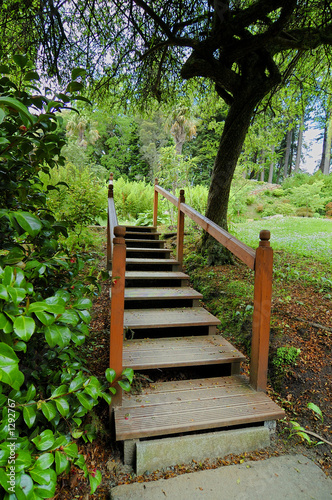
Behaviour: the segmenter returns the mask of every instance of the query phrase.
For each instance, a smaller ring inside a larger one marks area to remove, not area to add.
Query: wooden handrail
[[[156,178],[154,189],[155,194],[153,212],[157,215],[158,207],[158,193],[161,194],[178,208],[177,255],[177,259],[182,265],[183,255],[184,214],[190,218],[247,265],[251,269],[255,271],[253,324],[252,333],[252,350],[250,364],[250,383],[257,391],[266,391],[270,326],[272,290],[273,258],[273,251],[270,245],[270,231],[261,231],[259,246],[256,251],[239,240],[191,207],[184,202],[184,191],[181,190],[179,199],[158,185]],[[157,225],[157,217],[154,217],[154,225]]]
[[[181,211],[185,214],[205,230],[209,234],[212,236],[226,248],[232,252],[237,257],[241,260],[250,268],[254,271],[255,261],[255,251],[250,247],[246,245],[216,224],[211,220],[204,216],[188,205],[181,203]]]
[[[110,330],[110,368],[114,369],[116,373],[115,383],[120,379],[123,369],[123,342],[124,320],[124,300],[125,280],[126,248],[124,236],[126,231],[125,227],[119,226],[115,226],[114,231],[115,237],[113,241],[112,277],[111,290],[111,307]],[[116,383],[116,394],[112,399],[112,406],[121,404],[122,396],[122,388]]]
[[[107,229],[107,250],[106,254],[107,260],[107,269],[110,269],[111,267],[113,248],[114,229],[118,224],[113,194],[113,174],[111,172],[108,187],[108,206]]]

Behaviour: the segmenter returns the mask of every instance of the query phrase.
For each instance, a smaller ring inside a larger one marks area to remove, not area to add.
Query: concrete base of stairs
[[[201,471],[182,475],[169,479],[161,479],[156,481],[117,486],[111,489],[111,500],[117,500],[219,500],[223,499],[252,500],[262,499],[277,500],[283,499],[292,500],[332,500],[332,480],[325,475],[322,470],[309,459],[303,455],[286,455],[255,462],[247,462],[240,465],[232,465],[212,470]]]
[[[151,472],[163,468],[183,463],[188,463],[193,460],[202,461],[208,458],[211,459],[225,456],[229,454],[238,454],[264,448],[270,445],[270,439],[271,425],[259,425],[261,426],[205,433],[140,441],[140,440],[125,441],[124,446],[124,464],[133,466],[137,475],[142,475],[147,471]]]

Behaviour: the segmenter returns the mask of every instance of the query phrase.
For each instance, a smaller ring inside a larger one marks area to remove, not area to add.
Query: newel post
[[[182,268],[183,259],[183,255],[184,235],[184,219],[185,215],[184,214],[181,210],[181,203],[185,203],[184,189],[180,189],[180,194],[178,200],[178,214],[177,237],[177,253],[176,258],[179,262]]]
[[[111,296],[111,309],[110,332],[110,368],[114,369],[116,373],[116,380],[120,380],[123,369],[122,363],[123,361],[123,347],[124,313],[125,268],[126,264],[126,248],[124,236],[125,236],[125,227],[117,226],[114,229],[115,237],[113,241],[112,283]],[[122,390],[116,383],[115,387],[117,391],[116,395],[112,398],[112,405],[121,405],[122,395]]]
[[[158,205],[158,193],[154,186],[154,196],[153,209],[153,226],[157,226]],[[158,185],[158,180],[156,177],[154,185],[155,186]]]
[[[107,263],[107,269],[110,269],[110,264],[112,257],[112,250],[111,231],[110,216],[109,205],[109,201],[108,203],[108,207],[107,228],[107,247],[106,251]],[[110,175],[108,187],[108,200],[112,198],[113,198],[113,173],[110,173]]]
[[[250,373],[250,383],[255,390],[259,391],[266,391],[267,381],[268,359],[271,309],[272,289],[273,259],[273,251],[270,245],[270,231],[264,230],[260,232],[260,241],[259,246],[256,251],[255,270],[254,301],[251,354]]]

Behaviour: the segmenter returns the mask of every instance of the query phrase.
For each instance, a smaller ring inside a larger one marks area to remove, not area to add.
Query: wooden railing
[[[179,199],[159,186],[156,178],[154,189],[153,226],[157,226],[158,198],[159,193],[178,208],[178,221],[176,255],[177,260],[183,265],[184,215],[186,215],[202,228],[255,272],[254,291],[254,303],[250,368],[250,383],[257,391],[266,391],[267,381],[268,360],[270,325],[272,289],[273,255],[273,251],[269,244],[270,232],[265,230],[261,231],[259,246],[256,251],[227,232],[212,221],[195,210],[185,203],[184,190],[181,189]]]
[[[110,269],[111,267],[113,248],[114,229],[118,224],[114,201],[113,192],[113,173],[111,173],[110,176],[108,188],[108,207],[107,230],[107,269]]]
[[[121,377],[123,369],[122,361],[123,351],[124,308],[125,273],[126,257],[126,247],[124,238],[126,230],[124,226],[118,226],[118,222],[115,207],[113,195],[113,173],[110,177],[108,191],[108,208],[107,231],[107,269],[111,271],[111,304],[110,333],[110,366],[115,372],[114,386],[116,393],[112,398],[112,406],[120,405],[122,400],[122,388],[116,383]]]

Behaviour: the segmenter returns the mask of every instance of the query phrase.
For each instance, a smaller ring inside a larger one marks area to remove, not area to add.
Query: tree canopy
[[[6,10],[6,31],[1,41],[3,49],[16,42],[17,46],[32,47],[40,60],[46,61],[50,73],[64,77],[72,64],[84,66],[88,71],[90,88],[108,90],[118,96],[121,92],[126,101],[146,103],[148,97],[169,102],[181,96],[183,81],[200,78],[203,85],[212,82],[218,95],[229,107],[213,171],[206,215],[223,227],[227,227],[227,209],[231,180],[255,111],[263,99],[266,111],[271,105],[270,97],[287,85],[291,77],[298,77],[299,83],[318,67],[324,66],[329,74],[332,39],[332,8],[329,0],[211,0],[207,1],[141,0],[118,1],[90,0],[30,2],[24,8],[17,8],[17,2],[7,0],[1,8]],[[25,33],[16,26],[29,18],[33,28]],[[13,27],[10,37],[8,21]]]

